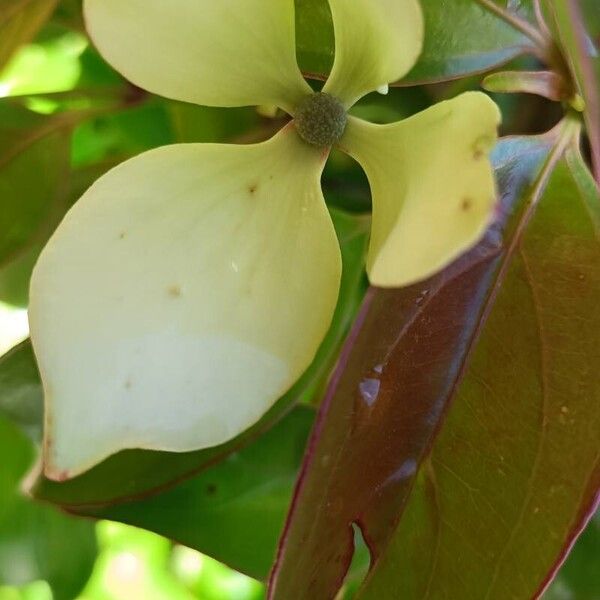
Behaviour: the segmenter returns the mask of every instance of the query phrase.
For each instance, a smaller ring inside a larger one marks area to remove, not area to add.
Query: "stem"
[[[541,6],[540,0],[534,0],[533,5],[537,23],[540,29],[547,38],[551,38],[552,34],[546,22]]]
[[[538,176],[534,185],[530,200],[516,229],[511,243],[507,251],[507,257],[501,269],[502,278],[507,269],[511,258],[519,244],[528,225],[535,213],[538,205],[545,191],[551,176],[558,163],[573,140],[578,138],[581,131],[581,123],[578,118],[568,114],[557,127],[558,133],[555,144],[544,164]]]
[[[16,0],[11,4],[13,5],[3,8],[3,13],[0,17],[0,25],[4,26],[9,20],[13,18],[21,11],[25,9],[28,5],[32,3],[32,0]]]
[[[480,5],[500,18],[525,35],[541,49],[545,52],[548,46],[547,39],[539,30],[526,21],[515,14],[507,10],[500,7],[491,0],[476,0]]]
[[[84,98],[103,99],[117,99],[126,95],[129,91],[127,86],[123,85],[77,88],[74,89],[50,92],[30,93],[20,94],[9,96],[14,100],[21,100],[31,98],[40,98],[52,100],[64,100]]]

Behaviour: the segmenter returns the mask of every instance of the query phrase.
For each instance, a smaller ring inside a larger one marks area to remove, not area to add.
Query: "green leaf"
[[[100,508],[74,509],[78,513],[101,518],[107,518],[151,530],[211,556],[257,579],[264,579],[268,573],[292,494],[293,488],[315,412],[307,407],[298,407],[271,430],[251,444],[222,462],[172,489],[138,501]]]
[[[52,13],[59,0],[0,0],[0,70],[6,64],[17,48],[33,39]]]
[[[85,26],[82,11],[82,0],[61,0],[52,18],[52,22],[76,31],[85,31]]]
[[[42,115],[28,110],[15,100],[0,100],[0,301],[19,306],[27,306],[29,282],[33,268],[42,249],[66,212],[93,182],[123,159],[147,149],[171,142],[169,125],[163,107],[157,103],[143,104],[124,111],[123,91],[105,100],[105,104],[85,111],[66,111],[48,115]],[[90,98],[90,105],[97,100]]]
[[[547,592],[543,595],[543,600],[596,600],[600,589],[600,571],[598,567],[600,556],[600,511],[590,521],[587,527],[578,540],[559,573]]]
[[[28,303],[29,285],[31,274],[40,252],[42,246],[38,244],[34,244],[31,248],[26,250],[2,269],[0,269],[0,301],[17,307],[26,307]]]
[[[40,253],[44,246],[47,239],[62,216],[83,193],[90,185],[108,170],[116,165],[115,160],[107,160],[81,167],[72,169],[69,174],[65,177],[68,189],[65,193],[64,199],[60,203],[61,210],[57,211],[56,218],[49,223],[42,236],[14,260],[0,270],[0,301],[17,306],[25,307],[28,303],[29,283],[34,266]]]
[[[74,131],[72,149],[72,162],[75,167],[83,167],[110,162],[114,164],[150,149],[173,143],[173,138],[169,118],[163,102],[156,98],[138,105],[135,102],[129,105],[127,110],[110,110],[96,118],[80,123]]]
[[[69,152],[70,130],[73,124],[73,116],[61,114],[49,117],[29,111],[15,101],[1,100],[0,105],[0,270],[38,242],[45,240],[64,212],[63,201],[69,165]]]
[[[65,198],[60,202],[61,210],[57,211],[56,218],[51,220],[40,239],[31,240],[31,246],[26,248],[4,267],[0,271],[0,301],[16,306],[26,307],[28,303],[29,283],[34,266],[40,253],[44,246],[47,239],[62,216],[93,182],[108,170],[117,164],[113,161],[109,160],[74,169],[65,178],[68,188],[65,192]]]
[[[207,107],[179,102],[170,102],[167,107],[175,132],[175,141],[183,143],[198,142],[207,143],[231,141],[236,142],[239,137],[258,125],[259,121],[259,116],[255,108],[231,108]]]
[[[34,486],[33,493],[38,498],[66,506],[104,503],[121,499],[136,498],[222,460],[268,430],[298,401],[310,402],[324,385],[337,356],[338,350],[351,323],[364,290],[364,257],[368,240],[369,220],[362,216],[348,215],[338,210],[331,210],[341,245],[344,265],[339,302],[329,332],[321,346],[312,365],[295,385],[258,424],[234,440],[221,446],[195,452],[177,454],[137,450],[125,451],[111,457],[96,467],[80,476],[63,483],[54,482],[41,477]]]
[[[533,50],[533,42],[518,30],[485,7],[484,3],[476,0],[420,0],[425,16],[425,38],[423,51],[417,64],[400,85],[414,85],[455,79],[468,75],[488,71],[524,53]],[[334,57],[334,32],[327,0],[296,0],[297,47],[300,66],[304,73],[320,78],[325,78],[331,70]],[[504,0],[489,0],[491,4],[506,10],[509,16],[525,20],[532,15],[532,0],[521,0],[517,3]],[[516,5],[519,11],[514,11]]]
[[[37,440],[41,439],[43,416],[43,405],[41,384],[31,345],[26,341],[14,348],[0,359],[0,413],[22,428],[32,439]]]
[[[531,598],[580,529],[594,501],[600,477],[597,448],[600,431],[600,388],[593,372],[597,357],[596,333],[600,324],[600,234],[596,229],[599,197],[577,149],[571,148],[555,172],[532,222],[527,226],[548,177],[559,158],[572,125],[567,124],[554,150],[555,135],[502,141],[494,155],[502,197],[497,223],[482,244],[445,272],[424,283],[402,290],[371,290],[348,341],[320,413],[281,547],[270,598],[335,597],[352,557],[352,523],[359,525],[372,553],[372,568],[359,597],[377,599],[480,598]],[[504,246],[497,245],[503,231]]]
[[[533,42],[512,26],[485,8],[484,4],[474,0],[450,0],[443,2],[436,0],[421,0],[425,16],[426,35],[423,52],[418,62],[401,84],[405,85],[449,80],[476,73],[486,72],[526,52],[531,51]],[[509,6],[519,6],[518,18],[524,19],[531,14],[533,1],[524,0],[517,3],[499,1],[495,2],[510,15],[514,14]]]
[[[329,74],[333,65],[335,46],[332,16],[327,0],[295,0],[296,18],[296,44],[299,63],[303,72],[321,78]]]
[[[598,47],[600,44],[600,11],[598,11],[598,5],[596,0],[581,0],[581,6],[584,16],[584,21],[587,29]]]
[[[96,545],[93,525],[87,521],[70,518],[54,508],[36,505],[22,495],[19,490],[20,481],[30,466],[34,457],[33,445],[13,426],[0,417],[0,514],[0,585],[21,585],[37,580],[46,580],[52,586],[55,600],[70,600],[76,596],[90,575],[96,554]]]

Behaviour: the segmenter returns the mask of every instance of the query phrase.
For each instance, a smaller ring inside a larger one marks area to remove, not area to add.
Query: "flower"
[[[303,78],[295,59],[294,0],[85,0],[87,28],[103,56],[133,83],[154,93],[184,101],[215,106],[276,105],[296,118],[271,139],[256,145],[190,144],[158,148],[119,165],[93,185],[64,219],[40,257],[32,278],[30,316],[32,339],[44,385],[46,408],[45,473],[61,480],[78,474],[125,447],[185,451],[218,445],[252,426],[307,368],[327,330],[337,301],[341,270],[340,248],[320,188],[320,176],[331,146],[336,145],[356,159],[366,171],[372,189],[374,213],[367,269],[372,284],[391,288],[416,282],[438,271],[479,239],[492,217],[496,194],[488,152],[495,142],[500,113],[484,94],[468,93],[393,125],[373,125],[346,113],[358,99],[401,78],[414,64],[422,48],[423,20],[418,0],[329,0],[337,40],[333,70],[320,95],[314,93]]]

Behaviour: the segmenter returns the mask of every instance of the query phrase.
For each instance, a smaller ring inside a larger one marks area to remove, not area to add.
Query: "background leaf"
[[[597,513],[590,521],[587,527],[578,540],[555,580],[544,595],[542,600],[596,600],[600,589],[600,571],[598,567],[598,560],[600,556],[600,513]]]
[[[53,589],[56,600],[72,600],[82,588],[90,575],[96,554],[95,534],[92,523],[68,517],[60,513],[57,509],[45,506],[37,506],[19,493],[19,482],[31,465],[35,454],[31,443],[12,425],[0,417],[0,515],[0,585],[20,585],[37,580],[47,580]]]
[[[115,520],[154,531],[207,554],[257,579],[265,579],[274,557],[277,541],[281,531],[314,415],[313,410],[307,407],[298,407],[271,430],[248,446],[193,478],[167,491],[136,502],[120,504],[96,509],[92,507],[70,509],[80,514]]]
[[[596,0],[581,0],[581,6],[584,16],[584,22],[594,42],[598,45],[600,45],[600,11],[598,11],[598,6]]]
[[[454,79],[475,73],[484,73],[518,56],[532,51],[534,45],[532,40],[488,10],[476,0],[449,0],[442,2],[435,0],[421,0],[425,16],[425,42],[423,52],[414,68],[400,84],[405,85]],[[531,15],[533,2],[529,0],[522,0],[518,2],[496,1],[498,6],[524,20]]]
[[[41,439],[43,419],[42,391],[38,372],[31,346],[28,342],[24,342],[0,358],[0,413],[22,428],[32,439],[37,441]]]
[[[70,132],[75,122],[71,116],[58,115],[51,118],[32,112],[14,101],[1,100],[0,108],[0,269],[32,245],[45,237],[64,212],[65,179],[69,169]]]
[[[23,251],[18,253],[4,268],[0,268],[0,301],[17,306],[28,306],[29,284],[34,265],[47,240],[64,214],[93,182],[115,165],[115,161],[109,160],[95,163],[85,167],[70,169],[64,177],[64,185],[61,185],[59,200],[57,202],[56,212],[44,228],[32,235]]]
[[[122,105],[113,106],[117,114],[93,119],[110,108],[57,112],[50,115],[36,113],[24,107],[21,100],[5,99],[0,101],[0,300],[18,306],[27,306],[29,282],[34,265],[43,247],[66,212],[93,182],[118,162],[113,158],[106,159],[120,151],[132,154],[145,148],[131,133],[140,123],[137,109],[120,112]],[[116,132],[112,128],[109,141],[99,133],[105,120],[126,122],[126,126]],[[91,131],[90,136],[86,139],[86,131]],[[142,112],[144,120],[148,112]]]
[[[421,0],[425,21],[425,39],[423,51],[413,70],[401,81],[399,85],[412,85],[450,80],[472,74],[485,72],[518,56],[533,50],[534,42],[476,0]],[[334,36],[330,10],[326,0],[296,0],[297,46],[300,65],[304,72],[324,79],[331,69],[334,57]],[[521,0],[517,2],[499,0],[494,3],[525,22],[533,13],[533,0]]]

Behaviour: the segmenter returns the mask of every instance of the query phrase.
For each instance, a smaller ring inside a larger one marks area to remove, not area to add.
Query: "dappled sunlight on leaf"
[[[20,49],[10,62],[0,74],[0,97],[7,96],[42,94],[69,90],[74,87],[80,76],[81,72],[80,58],[88,43],[82,35],[74,33],[65,33],[47,41],[28,45]]]

